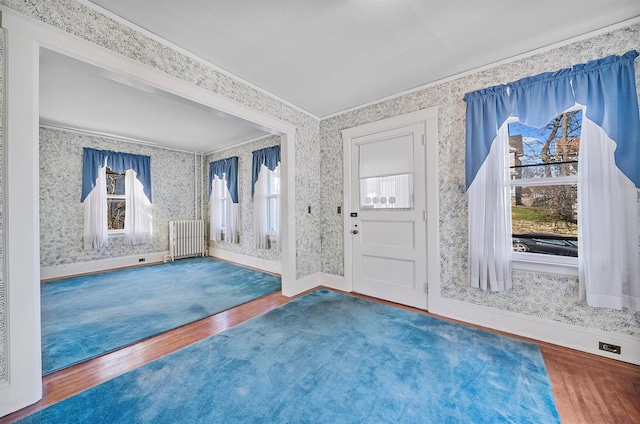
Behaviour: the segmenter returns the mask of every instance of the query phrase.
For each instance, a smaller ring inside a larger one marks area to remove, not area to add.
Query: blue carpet
[[[263,423],[558,423],[559,419],[542,357],[537,346],[494,334],[323,289],[314,292],[217,335],[192,345],[25,418],[22,423]]]
[[[280,277],[205,257],[71,278],[41,284],[42,346],[43,374],[51,372],[217,313],[281,289]]]

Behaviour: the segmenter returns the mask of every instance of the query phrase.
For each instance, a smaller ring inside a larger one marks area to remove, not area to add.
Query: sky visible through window
[[[516,122],[509,124],[509,164],[512,183],[511,192],[513,247],[515,251],[568,256],[577,256],[577,215],[578,211],[577,186],[577,177],[582,115],[582,111],[578,110],[564,113],[553,119],[544,128],[535,128]],[[544,181],[544,186],[535,180]]]
[[[514,122],[509,124],[509,136],[519,135],[518,134],[522,136],[522,150],[520,160],[522,165],[532,165],[544,163],[542,156],[543,149],[546,143],[553,131],[555,118],[545,127],[541,128],[537,128],[521,124],[520,122]],[[579,110],[572,113],[567,124],[567,139],[579,138],[581,133],[582,115],[582,111]],[[560,126],[549,144],[547,153],[550,155],[550,162],[559,161],[559,159],[555,153],[557,148],[557,142],[562,136],[562,126]]]

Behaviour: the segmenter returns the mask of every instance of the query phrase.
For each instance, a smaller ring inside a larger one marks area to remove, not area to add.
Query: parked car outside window
[[[561,236],[555,234],[535,233],[524,233],[520,234],[512,234],[513,250],[517,252],[524,252],[546,254],[577,257],[578,253],[577,237]]]

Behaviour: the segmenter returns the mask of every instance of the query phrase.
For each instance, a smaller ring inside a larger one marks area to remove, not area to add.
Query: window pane
[[[279,166],[277,166],[274,171],[270,172],[268,172],[268,179],[267,183],[268,187],[268,195],[276,195],[279,193],[280,179],[279,170]]]
[[[223,228],[225,228],[226,224],[226,201],[227,201],[226,197],[224,198],[222,198],[220,203],[221,209],[220,208],[221,226]]]
[[[403,174],[383,177],[364,178],[360,179],[360,206],[361,210],[382,209],[413,209],[413,174]]]
[[[107,194],[112,195],[125,195],[125,174],[121,174],[115,173],[108,168],[107,167],[106,174]]]
[[[552,120],[546,127],[538,129],[517,123],[509,123],[509,159],[512,179],[525,179],[539,177],[552,177],[576,175],[578,168],[579,151],[582,120],[582,110],[562,113]]]
[[[513,249],[519,251],[567,256],[577,256],[577,238],[578,234],[577,219],[577,187],[573,185],[555,185],[553,186],[515,187],[511,188]]]
[[[107,218],[108,230],[124,230],[125,212],[125,199],[117,199],[107,198]]]
[[[278,207],[277,197],[267,197],[267,213],[268,223],[267,221],[268,232],[277,232],[277,217],[278,211],[277,207]]]

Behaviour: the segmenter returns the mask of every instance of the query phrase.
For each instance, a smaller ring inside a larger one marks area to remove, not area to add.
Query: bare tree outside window
[[[126,210],[125,191],[125,174],[114,173],[110,168],[107,168],[106,173],[107,207],[107,227],[109,231],[120,231],[124,230],[124,226]]]
[[[512,191],[512,229],[515,250],[565,255],[570,256],[577,256],[577,237],[578,233],[577,220],[578,203],[577,178],[582,118],[582,110],[566,112],[556,117],[543,128],[537,129],[517,123],[509,124],[509,139],[510,171]],[[553,251],[534,251],[543,249],[541,240],[551,240],[555,238],[572,246],[564,254]],[[522,239],[523,243],[518,243],[515,239]],[[537,240],[532,235],[538,236]]]

